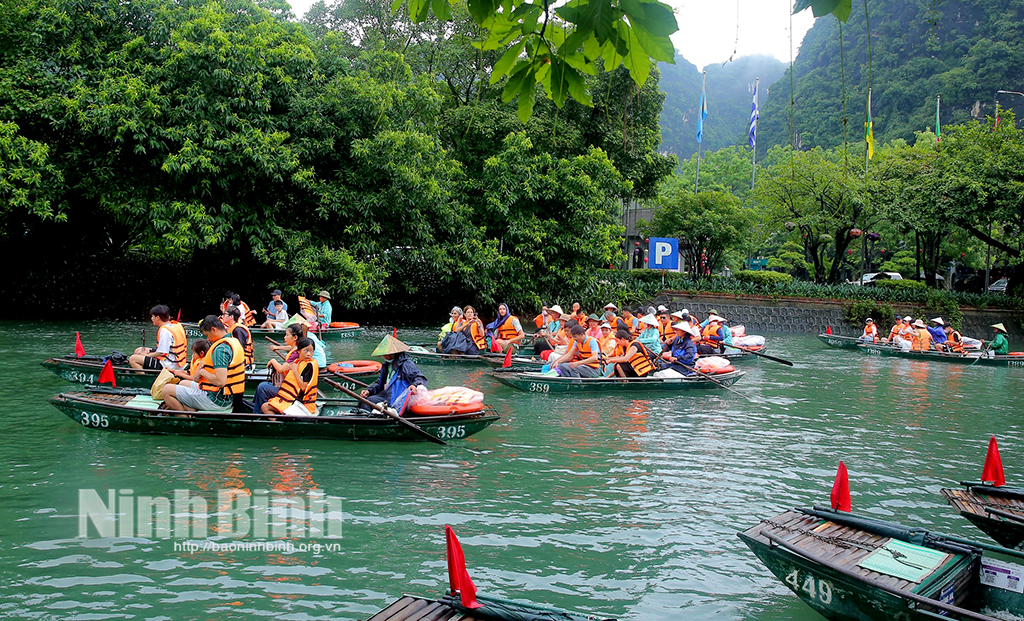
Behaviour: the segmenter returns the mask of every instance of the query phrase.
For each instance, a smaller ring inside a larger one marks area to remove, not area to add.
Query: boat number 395
[[[437,429],[437,437],[442,440],[451,439],[464,438],[466,435],[466,431],[464,426],[442,426]]]
[[[109,425],[109,421],[107,415],[93,412],[82,412],[80,421],[83,426],[89,426],[99,428],[107,428]]]
[[[531,382],[529,386],[529,392],[541,392],[546,393],[550,391],[550,385],[546,383]]]
[[[794,569],[784,580],[791,587],[794,592],[806,594],[810,600],[817,600],[822,604],[827,605],[831,603],[833,595],[833,589],[832,585],[829,581],[822,579],[818,579],[814,576],[810,574],[806,574],[802,581],[798,570]]]

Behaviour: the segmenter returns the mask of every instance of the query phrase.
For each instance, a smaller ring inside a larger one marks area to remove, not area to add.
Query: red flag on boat
[[[833,509],[841,511],[850,512],[852,508],[847,469],[844,463],[840,460],[831,494],[831,504]]]
[[[113,370],[111,361],[108,358],[99,374],[98,383],[110,383],[115,389],[116,387],[115,375]]]
[[[826,334],[830,335],[832,334],[832,330],[830,325],[828,325],[826,329]]]
[[[449,525],[445,525],[448,569],[449,573],[450,588],[453,594],[457,592],[460,594],[462,605],[467,608],[479,608],[483,606],[475,600],[476,589],[468,573],[462,548],[454,532]]]
[[[177,313],[176,321],[180,322],[181,314],[181,310],[180,307]]]
[[[76,331],[76,335],[75,352],[77,358],[85,357],[86,353],[80,337],[80,333]]]
[[[508,351],[503,361],[502,366],[503,368],[507,368],[511,366],[511,359],[513,351],[513,348],[510,346]]]
[[[397,338],[397,327],[394,327],[393,330],[393,338]]]
[[[993,435],[990,440],[981,478],[982,482],[992,482],[993,485],[998,486],[1005,485],[1005,480],[1003,468],[1000,455],[998,449],[996,439]]]

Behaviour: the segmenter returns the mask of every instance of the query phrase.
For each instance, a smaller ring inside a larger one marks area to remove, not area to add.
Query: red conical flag
[[[998,486],[1005,485],[1005,479],[1000,456],[997,444],[996,439],[993,435],[990,440],[981,478],[982,482],[992,482],[993,485]]]
[[[116,387],[115,375],[113,370],[111,361],[108,358],[99,374],[98,383],[110,383],[115,389]]]
[[[393,338],[397,338],[397,327],[394,327],[393,330]]]
[[[75,352],[77,358],[85,357],[86,353],[80,337],[80,333],[76,331],[76,335]]]
[[[180,307],[177,313],[176,321],[180,322],[181,314],[181,310]]]
[[[830,325],[828,325],[826,330],[826,334],[830,335],[832,334],[832,330]]]
[[[468,573],[462,548],[454,532],[449,525],[445,525],[447,557],[451,593],[460,593],[462,605],[467,608],[479,608],[483,606],[475,600],[476,589]]]
[[[510,345],[508,352],[507,352],[502,364],[502,368],[507,368],[511,366],[511,360],[513,349]]]
[[[852,508],[847,469],[844,463],[840,460],[831,494],[831,504],[833,509],[841,511],[850,512]]]

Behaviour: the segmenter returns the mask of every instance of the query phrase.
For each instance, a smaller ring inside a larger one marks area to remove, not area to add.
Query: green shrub
[[[868,299],[856,300],[850,304],[844,306],[844,314],[850,322],[859,325],[863,325],[866,319],[870,317],[878,324],[880,333],[884,328],[883,327],[895,317],[895,310],[891,304]]]
[[[884,289],[899,290],[924,290],[928,288],[926,283],[922,281],[911,280],[907,279],[900,280],[878,280],[874,281],[874,286]]]
[[[790,283],[793,279],[792,275],[773,271],[763,271],[742,270],[734,273],[734,278],[741,282],[750,283],[761,286],[785,285]]]
[[[964,317],[956,300],[946,292],[938,290],[928,290],[923,310],[931,316],[938,315],[944,318],[946,322],[952,324],[955,329],[960,330]]]

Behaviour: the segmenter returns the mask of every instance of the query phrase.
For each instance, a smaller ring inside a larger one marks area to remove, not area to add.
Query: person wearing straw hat
[[[413,395],[426,390],[428,381],[417,366],[408,356],[409,346],[391,335],[386,335],[373,351],[371,356],[382,356],[384,360],[377,381],[360,392],[362,396],[373,403],[382,404],[400,410],[407,393]],[[360,408],[367,409],[364,404],[360,404]]]
[[[319,297],[319,302],[310,302],[311,306],[316,310],[316,323],[321,324],[328,327],[332,321],[332,308],[330,300],[330,293],[326,290],[321,290],[318,295]]]
[[[913,324],[915,330],[912,336],[910,351],[927,351],[931,349],[931,345],[932,337],[925,324],[922,319],[916,319]]]
[[[1003,323],[999,323],[989,326],[994,329],[996,334],[995,338],[988,342],[987,347],[990,356],[999,355],[1007,355],[1009,352],[1009,344],[1006,335],[1007,331]]]
[[[637,339],[640,343],[656,356],[660,355],[663,349],[663,345],[661,341],[661,334],[659,330],[659,323],[654,314],[647,314],[640,318],[640,323],[641,331]]]
[[[551,306],[548,310],[549,316],[551,320],[545,327],[537,332],[534,341],[534,353],[541,356],[546,351],[553,351],[556,347],[568,345],[568,339],[564,329],[564,322],[568,320],[571,316],[564,312],[560,306],[556,304]]]
[[[703,330],[699,337],[700,342],[697,348],[698,353],[706,355],[724,352],[724,345],[725,337],[723,333],[722,326],[724,319],[716,314],[711,314],[708,318],[708,324]]]
[[[685,322],[676,322],[672,327],[676,335],[669,350],[663,353],[662,358],[668,363],[668,368],[673,370],[683,375],[692,375],[694,372],[692,368],[698,353],[698,348],[693,341],[701,337],[701,332],[697,327]]]
[[[940,317],[935,317],[928,322],[931,324],[927,329],[932,336],[933,347],[937,350],[942,350],[947,338],[944,328],[945,328],[945,321]]]

